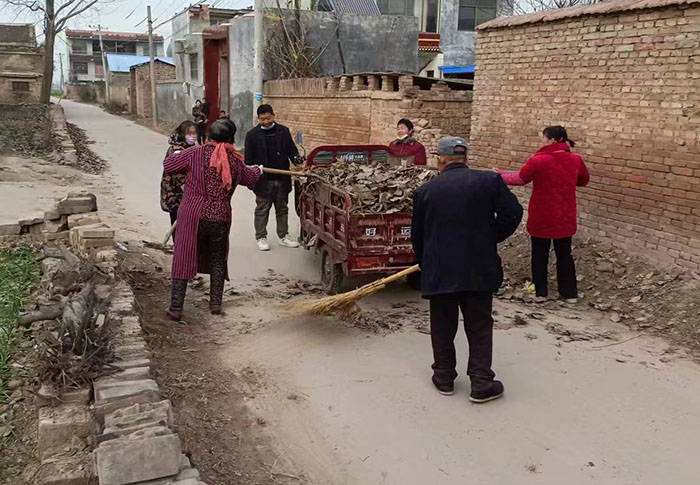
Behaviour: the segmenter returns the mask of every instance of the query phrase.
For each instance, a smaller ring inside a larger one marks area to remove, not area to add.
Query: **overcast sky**
[[[105,0],[99,1],[96,6],[68,22],[68,28],[75,29],[89,29],[90,25],[101,23],[106,30],[129,32],[147,32],[146,15],[146,8],[149,3],[142,0]],[[198,0],[153,0],[150,2],[155,27],[158,23],[168,20],[171,16]],[[17,16],[17,12],[6,6],[0,1],[0,23],[22,22],[27,23],[37,22],[37,35],[39,42],[43,41],[42,29],[40,19],[29,14]],[[210,0],[205,2],[218,8],[242,8],[252,5],[253,0]],[[168,45],[171,28],[170,21],[161,26],[155,32],[164,36]],[[65,51],[65,44],[57,40],[57,51]],[[56,0],[56,8],[61,4],[63,0]]]

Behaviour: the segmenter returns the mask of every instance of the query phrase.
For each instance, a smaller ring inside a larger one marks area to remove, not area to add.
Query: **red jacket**
[[[399,139],[392,141],[389,147],[389,151],[391,155],[402,157],[414,156],[414,165],[426,165],[427,161],[425,146],[411,137],[404,139]]]
[[[533,187],[528,212],[527,229],[530,235],[540,238],[555,239],[571,237],[577,232],[576,186],[586,186],[591,178],[582,158],[578,155],[571,152],[567,143],[558,143],[543,147],[527,161],[518,173],[503,173],[502,176],[508,185],[523,185],[533,182]]]

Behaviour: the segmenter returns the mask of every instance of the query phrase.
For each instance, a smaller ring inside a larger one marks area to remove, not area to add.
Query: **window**
[[[477,26],[492,19],[496,18],[497,10],[497,0],[460,0],[459,7],[458,26],[458,30],[463,31],[474,31]]]
[[[434,78],[435,76],[435,71],[433,70],[428,70],[426,74],[428,78]]]
[[[377,4],[381,13],[387,15],[403,15],[414,16],[414,4],[413,0],[378,0]]]
[[[98,78],[104,78],[104,71],[103,67],[101,63],[95,63],[95,76]]]
[[[195,82],[199,81],[198,68],[198,54],[189,54],[190,72],[190,81]]]
[[[29,92],[30,90],[30,83],[26,81],[13,81],[12,84],[12,91],[15,92]]]
[[[73,62],[73,73],[76,74],[88,74],[88,66],[87,62]]]
[[[77,54],[87,54],[87,43],[81,40],[73,40],[71,43],[72,49],[72,53]]]
[[[438,33],[438,22],[439,0],[426,0],[426,5],[425,22],[423,30],[425,32],[434,33]]]

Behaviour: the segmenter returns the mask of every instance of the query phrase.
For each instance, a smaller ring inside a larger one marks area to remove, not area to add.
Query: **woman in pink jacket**
[[[569,151],[576,144],[569,139],[565,128],[561,126],[552,126],[544,129],[542,135],[543,146],[529,159],[519,172],[500,172],[507,185],[525,185],[532,182],[533,186],[528,211],[527,230],[531,236],[532,252],[531,256],[532,276],[535,285],[536,301],[541,302],[546,301],[548,294],[548,265],[550,248],[553,242],[556,258],[556,268],[559,293],[568,303],[576,303],[578,296],[576,272],[571,250],[572,236],[577,232],[577,214],[576,187],[587,185],[590,178],[589,173],[581,157]]]

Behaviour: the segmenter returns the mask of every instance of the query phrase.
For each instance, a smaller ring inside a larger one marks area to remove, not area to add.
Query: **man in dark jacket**
[[[459,309],[463,315],[469,347],[468,374],[471,380],[470,401],[480,403],[499,398],[503,395],[503,386],[491,369],[493,324],[492,313],[492,297],[502,284],[503,272],[496,245],[514,233],[521,220],[523,211],[516,197],[510,191],[498,173],[471,169],[466,165],[468,143],[460,137],[445,137],[438,141],[438,165],[441,175],[418,189],[414,199],[412,229],[412,244],[422,271],[421,285],[423,297],[430,300],[431,336],[434,358],[432,382],[441,394],[450,395],[454,393],[454,381],[457,376],[454,340],[458,327]]]
[[[245,162],[250,165],[259,165],[270,168],[289,170],[290,164],[298,155],[298,151],[288,128],[280,124],[275,123],[274,111],[270,105],[264,104],[257,109],[259,124],[248,132],[245,139]],[[254,190],[256,197],[256,206],[254,222],[258,249],[262,251],[270,250],[267,238],[267,225],[271,208],[274,204],[277,226],[277,233],[282,246],[293,248],[299,247],[299,243],[291,238],[288,233],[288,198],[292,188],[291,177],[285,175],[263,174]]]

